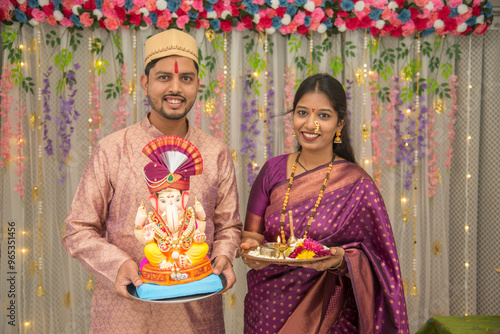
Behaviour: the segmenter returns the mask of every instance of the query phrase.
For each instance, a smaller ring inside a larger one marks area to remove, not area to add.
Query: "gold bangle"
[[[206,218],[203,219],[198,217],[196,219],[203,222],[206,222]]]
[[[342,266],[343,262],[343,257],[340,262],[337,266],[329,268],[329,270],[336,270],[340,268]]]
[[[143,226],[138,225],[134,225],[134,229],[137,230],[142,230],[143,228]]]

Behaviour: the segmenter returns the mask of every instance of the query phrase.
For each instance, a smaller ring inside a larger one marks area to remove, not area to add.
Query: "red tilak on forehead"
[[[178,71],[178,64],[176,60],[175,63],[174,71],[177,75]]]
[[[312,107],[312,113],[316,112],[315,111],[314,107],[313,109]]]

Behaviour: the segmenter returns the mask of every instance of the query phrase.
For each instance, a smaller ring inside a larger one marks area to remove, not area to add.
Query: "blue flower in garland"
[[[133,0],[126,0],[124,6],[122,7],[126,10],[130,10],[133,9]]]
[[[378,20],[380,17],[383,11],[381,9],[377,8],[372,8],[370,14],[368,14],[369,18],[372,20]]]
[[[402,23],[405,23],[411,19],[411,13],[408,9],[404,9],[399,13],[398,18]]]
[[[213,5],[211,4],[207,4],[209,5],[204,6],[205,11],[210,12],[214,10],[213,7]]]
[[[70,17],[71,22],[77,27],[81,27],[82,25],[79,17],[73,14]]]
[[[304,24],[306,27],[310,27],[311,19],[311,17],[310,16],[306,16],[304,20]]]
[[[218,2],[220,0],[207,0],[207,2],[213,5],[214,4]]]
[[[211,21],[210,19],[210,24],[213,28],[215,31],[219,31],[220,29],[220,23],[219,19],[212,19]]]
[[[276,16],[272,18],[272,27],[275,29],[280,29],[282,26],[281,18],[278,16]]]
[[[102,11],[102,8],[103,0],[95,0],[95,4],[97,9],[101,11]],[[50,0],[53,2],[55,2],[55,0]]]
[[[449,16],[450,18],[454,18],[459,16],[457,7],[453,8],[450,8],[450,12]]]
[[[331,19],[330,18],[323,22],[323,24],[328,28],[326,29],[330,29],[333,25],[333,23]]]
[[[295,0],[294,2],[296,6],[300,7],[305,5],[307,2],[307,0]]]
[[[18,21],[22,23],[26,23],[27,22],[27,18],[26,14],[21,11],[17,8],[16,8],[14,12],[17,21]]]
[[[182,4],[180,0],[169,0],[167,3],[167,8],[173,13],[177,12],[177,11],[181,5]]]
[[[421,34],[421,37],[425,37],[431,34],[435,31],[435,28],[430,28],[423,30]]]
[[[199,14],[197,10],[191,9],[188,13],[188,15],[190,19],[190,20],[194,21],[198,18]]]
[[[472,16],[470,19],[466,20],[466,24],[469,26],[474,26],[476,23],[477,18],[476,16]]]
[[[486,18],[490,18],[492,16],[493,12],[492,4],[491,1],[488,1],[485,6],[484,9],[489,11],[488,14],[484,14]]]
[[[158,18],[157,13],[151,13],[150,12],[149,17],[154,25],[156,25],[158,20]]]
[[[250,5],[246,6],[245,7],[245,8],[248,13],[253,15],[258,13],[259,11],[259,6],[256,4],[251,3]]]
[[[33,8],[38,8],[39,6],[39,2],[36,0],[28,0],[28,7]]]
[[[297,13],[298,9],[297,7],[290,3],[287,6],[286,14],[291,15],[289,16],[293,16]]]
[[[340,5],[343,10],[346,11],[351,11],[354,7],[354,2],[350,0],[343,0]]]
[[[282,7],[287,7],[288,5],[288,1],[286,0],[279,0],[279,6]]]

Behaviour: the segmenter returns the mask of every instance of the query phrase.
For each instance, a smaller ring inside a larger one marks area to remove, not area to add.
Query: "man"
[[[150,102],[151,112],[143,121],[108,136],[97,144],[84,172],[66,221],[66,233],[61,241],[69,254],[77,259],[98,279],[91,305],[92,320],[90,333],[224,333],[222,298],[220,294],[194,302],[184,303],[159,303],[135,301],[130,298],[126,288],[129,283],[139,287],[142,283],[138,273],[138,264],[144,256],[143,245],[134,237],[134,223],[137,207],[150,195],[141,171],[150,160],[142,152],[143,147],[152,140],[165,135],[182,137],[194,144],[201,152],[204,162],[204,172],[191,178],[190,187],[191,199],[197,198],[206,209],[206,241],[210,248],[209,255],[213,262],[213,272],[218,275],[222,273],[227,279],[227,290],[236,282],[232,266],[240,241],[241,226],[234,168],[229,150],[223,143],[195,128],[189,126],[186,116],[194,104],[199,86],[197,48],[196,41],[188,34],[175,30],[168,30],[153,36],[146,41],[145,74],[141,76],[141,85]]]

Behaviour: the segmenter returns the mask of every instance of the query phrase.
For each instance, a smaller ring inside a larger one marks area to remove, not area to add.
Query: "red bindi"
[[[176,60],[175,63],[174,71],[176,74],[179,73],[178,70],[178,64]]]
[[[312,107],[312,113],[316,112],[315,111],[314,107],[313,109]]]

